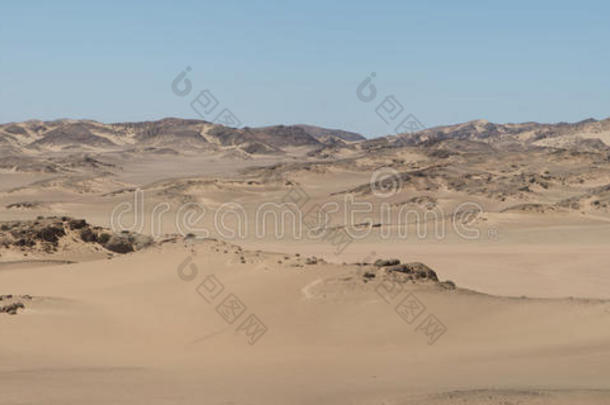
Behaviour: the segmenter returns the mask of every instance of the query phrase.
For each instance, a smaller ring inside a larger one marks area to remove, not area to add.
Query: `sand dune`
[[[194,120],[168,119],[154,122],[113,124],[74,120],[16,123],[0,126],[4,160],[0,164],[0,326],[2,333],[0,372],[0,403],[287,404],[610,404],[610,277],[608,267],[610,159],[605,145],[607,120],[570,124],[493,124],[483,121],[425,130],[410,136],[362,140],[356,134],[305,126],[282,126],[237,130]],[[292,203],[283,214],[265,218],[263,209],[280,210]],[[229,202],[239,215],[221,215]],[[291,212],[304,221],[291,224]]]
[[[427,403],[446,403],[459,398],[471,403],[496,403],[501,400],[528,403],[565,403],[582,399],[594,404],[610,400],[610,393],[605,391],[608,372],[610,302],[605,300],[527,299],[495,297],[459,289],[447,290],[429,282],[405,283],[403,292],[389,304],[378,291],[382,281],[364,282],[361,266],[320,264],[292,267],[305,259],[292,255],[245,251],[224,243],[206,242],[190,245],[180,241],[109,261],[1,271],[0,278],[4,290],[35,297],[17,317],[3,317],[3,396],[6,403],[37,401],[42,391],[48,401],[70,404],[89,400],[92,391],[98,392],[96,401],[164,403]],[[420,317],[435,315],[446,327],[447,331],[430,346],[424,330],[417,330],[420,319],[403,318],[394,308],[409,293],[426,306]],[[241,318],[229,325],[215,308],[227,294],[234,294],[247,306]],[[244,317],[253,312],[269,329],[251,346],[245,332],[236,331]],[[198,291],[200,284],[213,274],[226,290],[209,304]],[[181,278],[177,268],[189,257],[196,268],[193,280]]]

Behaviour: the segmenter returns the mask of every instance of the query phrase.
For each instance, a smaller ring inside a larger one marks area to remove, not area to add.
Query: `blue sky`
[[[255,1],[117,2],[38,1],[6,2],[0,7],[0,123],[30,119],[88,118],[106,122],[151,120],[169,116],[198,118],[189,103],[206,88],[246,126],[304,123],[358,131],[370,137],[392,133],[394,128],[378,117],[374,110],[384,97],[392,95],[427,127],[484,118],[496,122],[538,121],[543,122],[569,121],[610,117],[610,2],[519,1],[501,2],[477,1],[268,1]],[[355,97],[358,84],[373,71],[378,98],[367,104]],[[192,69],[187,77],[192,82],[192,93],[182,98],[171,92],[171,81],[188,65]]]

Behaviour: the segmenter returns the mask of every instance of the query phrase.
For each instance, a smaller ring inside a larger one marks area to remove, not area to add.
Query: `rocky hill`
[[[460,124],[436,127],[399,135],[368,139],[357,133],[308,125],[281,125],[253,128],[232,128],[201,120],[166,118],[156,121],[134,122],[106,124],[90,120],[76,120],[64,119],[52,121],[33,120],[17,123],[0,124],[0,156],[26,155],[49,152],[88,152],[129,151],[152,153],[174,153],[204,151],[235,151],[245,155],[282,155],[291,147],[307,147],[312,153],[329,148],[335,151],[345,148],[352,149],[356,145],[363,151],[409,146],[432,146],[438,148],[437,144],[445,142],[443,149],[452,148],[447,142],[474,142],[504,149],[547,148],[586,151],[604,151],[610,144],[610,119],[600,120],[590,119],[575,123],[542,124],[533,122],[514,124],[496,124],[481,119]]]
[[[156,121],[106,124],[89,120],[82,120],[30,121],[0,125],[0,148],[4,155],[10,155],[23,150],[26,154],[65,151],[118,151],[129,149],[152,152],[162,149],[170,149],[176,152],[199,150],[216,150],[237,149],[248,154],[283,154],[283,148],[304,146],[319,147],[333,144],[340,139],[357,140],[365,139],[361,135],[344,131],[308,126],[275,126],[256,128],[231,128],[200,120],[166,118]]]
[[[514,124],[497,124],[482,120],[472,121],[460,124],[432,128],[412,133],[401,134],[396,137],[387,138],[392,145],[400,144],[413,145],[432,144],[447,140],[465,140],[482,142],[499,147],[549,147],[570,149],[595,150],[606,149],[610,144],[610,119],[600,120],[589,119],[575,123],[542,124],[533,122]]]
[[[67,217],[39,217],[34,220],[19,220],[0,222],[0,260],[10,260],[20,256],[31,258],[40,258],[63,252],[86,251],[94,255],[102,255],[115,253],[123,254],[142,249],[152,244],[152,238],[129,232],[124,232],[117,234],[107,229],[91,225],[82,219],[75,219]]]

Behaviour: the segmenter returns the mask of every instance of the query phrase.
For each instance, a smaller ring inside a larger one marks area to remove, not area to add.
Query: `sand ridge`
[[[295,404],[536,404],[609,403],[610,303],[608,263],[610,162],[605,144],[607,120],[551,125],[530,123],[501,125],[480,121],[427,130],[408,136],[362,140],[349,133],[294,125],[237,130],[195,120],[168,119],[155,122],[112,124],[72,120],[0,124],[4,158],[0,166],[0,325],[3,343],[0,352],[0,403]],[[304,222],[272,222],[293,214]],[[221,216],[231,203],[232,215]],[[269,209],[266,222],[260,209]]]

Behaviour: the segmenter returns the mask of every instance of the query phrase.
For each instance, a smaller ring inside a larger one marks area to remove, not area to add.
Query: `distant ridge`
[[[9,123],[0,125],[0,144],[6,151],[22,149],[35,151],[88,150],[119,150],[127,148],[168,148],[187,151],[237,149],[246,154],[272,154],[283,153],[283,147],[307,147],[320,148],[326,145],[335,145],[339,141],[356,141],[365,139],[362,135],[351,132],[301,125],[283,125],[255,128],[232,128],[202,120],[170,118],[153,121],[114,123],[107,124],[89,120],[79,120],[63,119],[49,121],[29,120],[21,123]]]
[[[13,122],[0,125],[0,156],[13,155],[20,152],[103,151],[121,151],[127,149],[169,153],[192,153],[205,150],[214,151],[227,151],[245,156],[252,155],[286,154],[290,148],[310,148],[313,157],[320,151],[326,156],[343,148],[368,150],[380,148],[428,145],[460,141],[484,143],[493,147],[516,148],[543,147],[584,150],[602,150],[610,147],[610,119],[601,120],[589,119],[574,123],[543,124],[534,122],[498,124],[483,120],[476,120],[458,124],[425,129],[417,132],[369,139],[358,133],[303,124],[295,125],[280,125],[252,128],[232,128],[202,120],[170,118],[153,121],[112,123],[108,124],[90,120],[61,119],[50,121],[30,120],[23,122]],[[473,144],[468,144],[468,148],[480,148]]]

